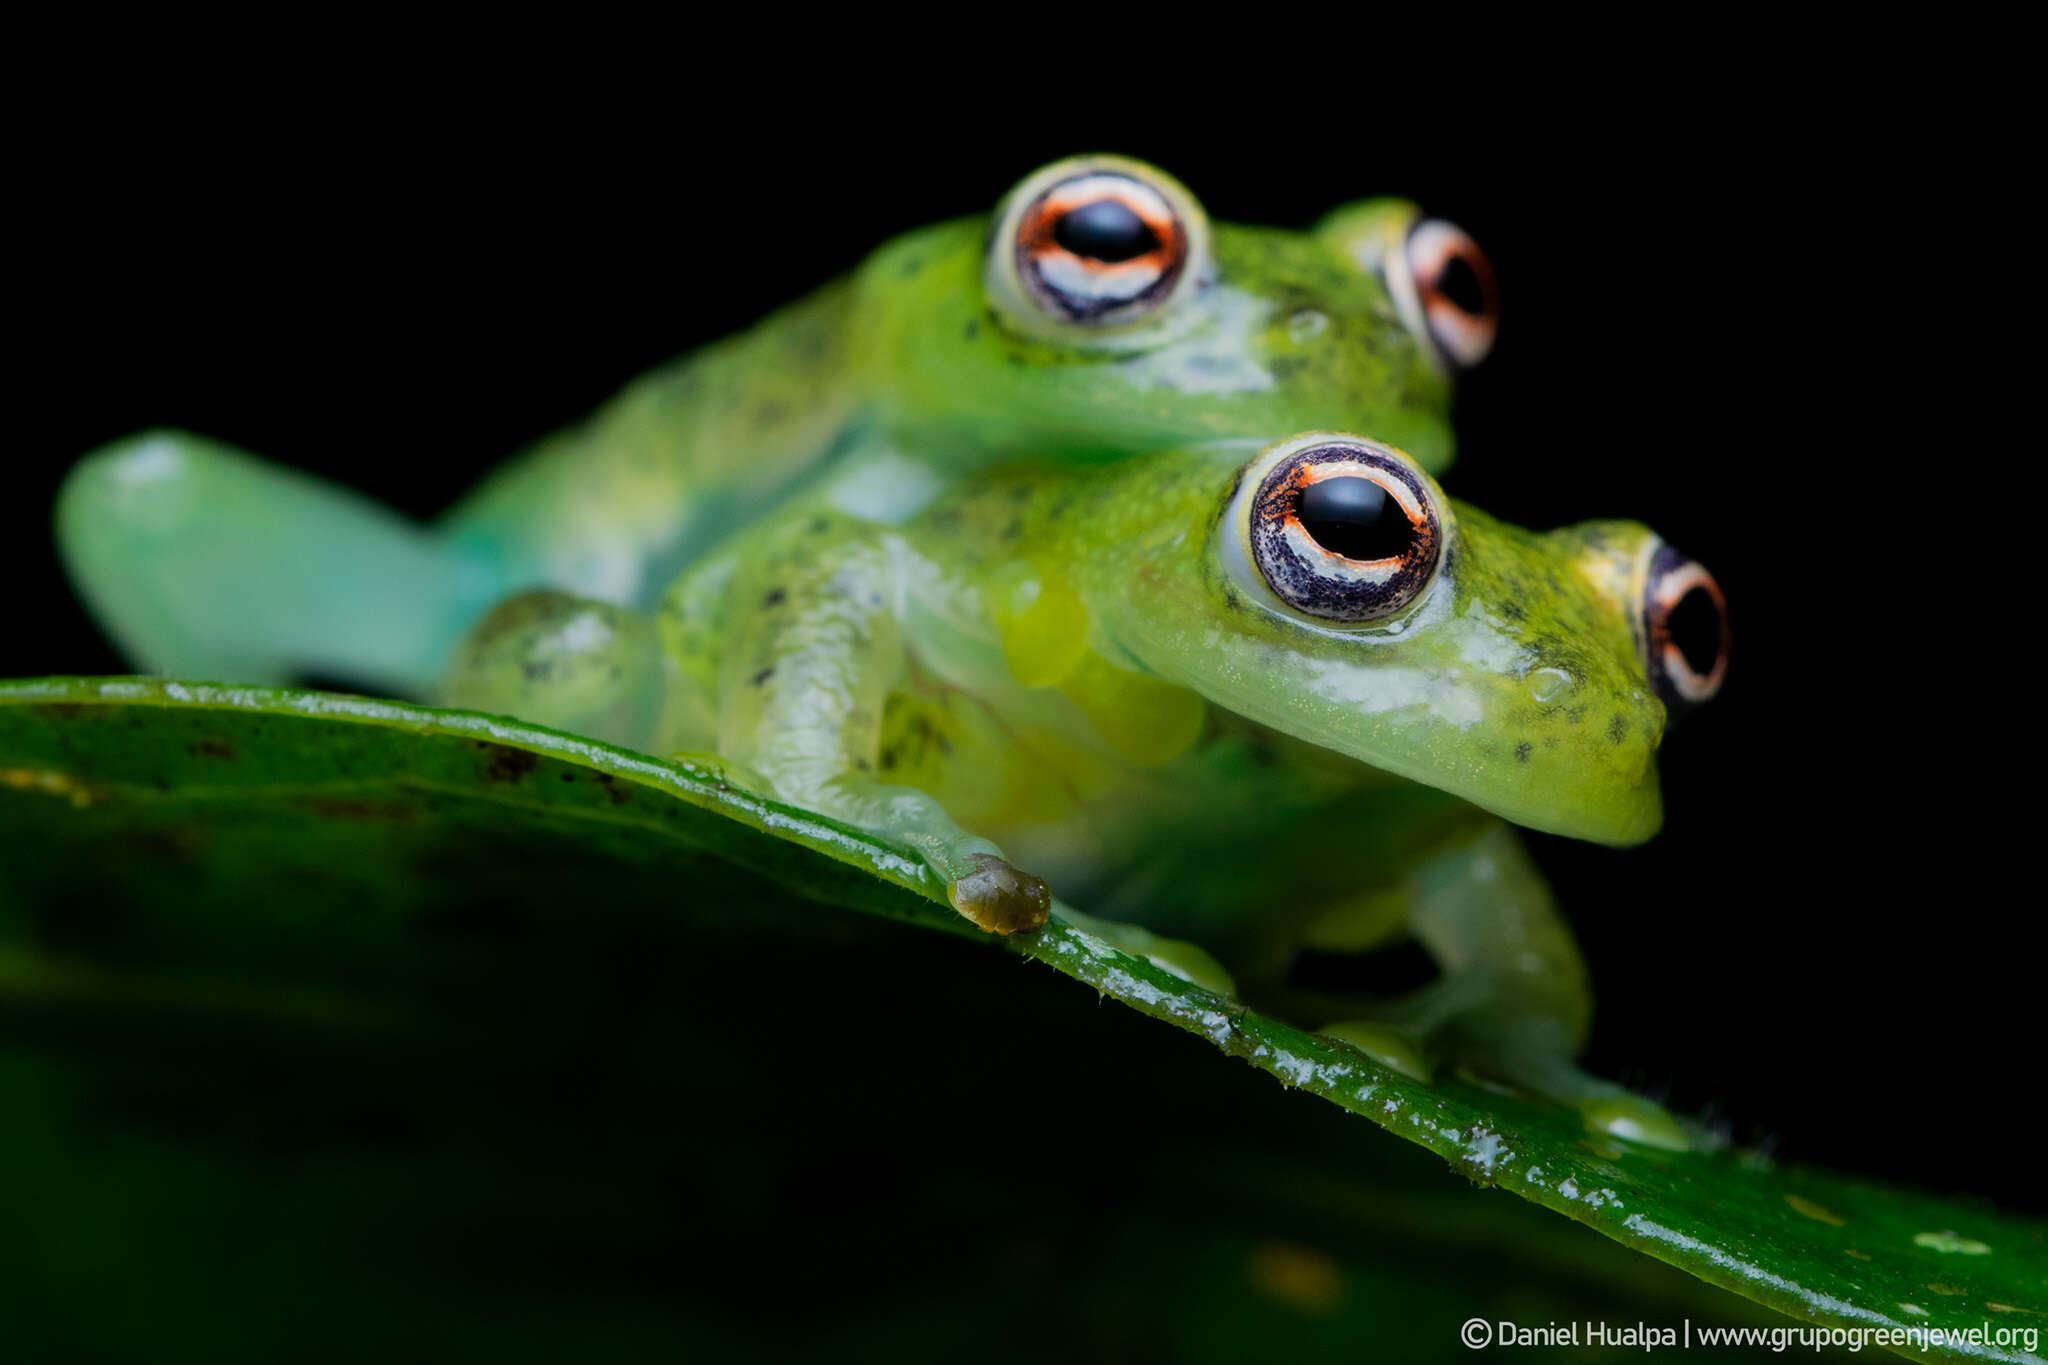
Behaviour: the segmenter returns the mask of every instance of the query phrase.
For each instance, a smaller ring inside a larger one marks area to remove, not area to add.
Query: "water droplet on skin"
[[[1288,320],[1288,331],[1291,340],[1298,344],[1310,341],[1326,330],[1328,323],[1327,316],[1318,310],[1304,309],[1293,314]]]
[[[1543,667],[1531,671],[1527,677],[1529,694],[1537,703],[1547,703],[1553,701],[1574,685],[1573,676],[1561,668]]]
[[[1641,1144],[1676,1151],[1689,1151],[1690,1143],[1676,1119],[1660,1106],[1636,1096],[1603,1096],[1583,1101],[1579,1107],[1583,1122],[1589,1131],[1605,1134]]]
[[[1991,1248],[1983,1242],[1961,1236],[1951,1230],[1920,1232],[1911,1239],[1915,1245],[1946,1254],[1975,1255],[1985,1255],[1991,1253]]]

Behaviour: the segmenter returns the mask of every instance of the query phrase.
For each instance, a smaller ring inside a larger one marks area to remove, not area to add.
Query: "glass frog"
[[[1097,464],[996,465],[880,511],[830,481],[734,534],[678,577],[652,616],[547,589],[510,600],[479,623],[456,653],[446,698],[654,751],[715,752],[730,778],[915,848],[965,917],[992,933],[1032,932],[1055,912],[1048,885],[1079,907],[1057,913],[1189,978],[1314,1021],[1398,1069],[1425,1073],[1430,1053],[1572,1102],[1618,1133],[1682,1142],[1668,1115],[1571,1066],[1590,1019],[1585,974],[1573,941],[1506,821],[1614,845],[1640,843],[1662,819],[1655,756],[1670,712],[1711,698],[1728,666],[1726,605],[1712,576],[1637,523],[1601,521],[1533,535],[1449,499],[1417,461],[1378,440],[1312,432],[1280,442],[1209,441]],[[1417,937],[1443,969],[1440,980],[1394,1003],[1290,986],[1288,965],[1302,949],[1358,954],[1405,935]]]
[[[60,541],[73,577],[111,635],[136,662],[162,673],[255,680],[311,673],[417,695],[431,691],[459,634],[495,600],[538,585],[648,610],[675,574],[721,538],[824,478],[859,479],[871,506],[922,496],[927,484],[1008,459],[1094,463],[1192,440],[1276,437],[1313,427],[1373,432],[1437,471],[1450,461],[1449,386],[1490,341],[1497,305],[1486,260],[1463,233],[1398,200],[1353,205],[1309,232],[1215,224],[1183,186],[1159,170],[1127,158],[1088,155],[1048,165],[1016,186],[992,215],[943,223],[888,242],[852,273],[754,327],[645,376],[588,419],[515,458],[428,530],[197,436],[162,431],[119,442],[82,461],[59,500]],[[421,461],[460,456],[421,447]]]

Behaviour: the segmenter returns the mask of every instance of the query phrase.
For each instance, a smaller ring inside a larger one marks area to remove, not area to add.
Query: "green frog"
[[[733,535],[678,576],[652,615],[547,589],[510,600],[477,624],[455,656],[446,699],[660,752],[714,753],[732,779],[912,847],[946,883],[955,909],[991,933],[1031,932],[1056,913],[1199,983],[1315,1020],[1385,1063],[1421,1076],[1439,1056],[1583,1106],[1619,1132],[1682,1143],[1669,1116],[1570,1065],[1591,1019],[1585,969],[1544,885],[1503,821],[1619,846],[1648,839],[1662,819],[1655,757],[1669,714],[1711,698],[1727,669],[1727,606],[1713,577],[1639,524],[1604,520],[1533,535],[1449,499],[1419,463],[1396,448],[1354,434],[1308,433],[1266,446],[1234,439],[1171,448],[1094,466],[1041,462],[984,469],[883,513],[828,483]],[[1441,979],[1401,1001],[1366,1003],[1289,982],[1298,953],[1359,954],[1412,934],[1442,967]]]
[[[116,637],[156,668],[250,681],[313,668],[656,752],[712,754],[734,781],[892,839],[925,859],[961,915],[991,933],[1030,933],[1056,915],[1220,993],[1259,1000],[1416,1076],[1447,1061],[1580,1106],[1597,1128],[1677,1147],[1685,1131],[1659,1109],[1572,1065],[1591,1018],[1585,969],[1544,885],[1504,821],[1621,846],[1648,839],[1662,819],[1654,756],[1669,714],[1712,697],[1728,667],[1727,606],[1711,575],[1636,523],[1599,522],[1533,535],[1448,499],[1433,475],[1451,456],[1445,408],[1450,377],[1482,356],[1497,307],[1491,274],[1464,235],[1396,200],[1352,207],[1306,235],[1212,226],[1177,183],[1138,163],[1098,157],[1059,163],[1020,184],[991,220],[931,229],[886,246],[850,279],[751,332],[641,382],[590,422],[520,458],[429,531],[329,487],[187,436],[148,436],[91,456],[64,490],[59,529],[73,573]],[[1432,985],[1389,1001],[1305,986],[1289,970],[1304,952],[1356,956],[1411,935],[1442,968]]]
[[[417,696],[433,691],[458,636],[495,600],[541,585],[643,609],[732,526],[756,520],[817,479],[863,480],[872,505],[921,496],[926,484],[1010,459],[1095,463],[1186,441],[1241,437],[1269,440],[1311,427],[1371,432],[1440,471],[1453,456],[1448,409],[1454,375],[1477,360],[1498,308],[1484,258],[1461,232],[1397,200],[1350,207],[1309,233],[1212,223],[1187,189],[1158,169],[1123,157],[1087,156],[1057,162],[1024,179],[991,215],[943,223],[888,242],[855,271],[753,327],[647,375],[587,420],[513,459],[431,528],[420,528],[350,495],[191,434],[158,431],[119,442],[82,461],[59,501],[60,542],[74,578],[115,641],[143,667],[186,676],[276,680],[310,673]],[[423,462],[463,457],[397,432],[392,441]]]

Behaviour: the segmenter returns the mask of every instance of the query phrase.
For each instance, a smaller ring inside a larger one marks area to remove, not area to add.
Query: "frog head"
[[[1037,453],[1052,448],[1109,459],[1193,440],[1260,436],[1311,426],[1373,432],[1434,470],[1448,465],[1453,447],[1448,414],[1452,378],[1484,354],[1495,308],[1491,274],[1464,235],[1395,201],[1380,201],[1362,231],[1349,213],[1312,232],[1212,223],[1191,193],[1164,172],[1125,157],[1087,156],[1056,162],[1021,181],[989,218],[949,223],[903,237],[879,250],[859,272],[855,350],[872,369],[869,387],[902,431],[925,432],[948,443]]]
[[[1312,432],[1257,451],[1224,444],[1139,457],[1105,474],[1062,518],[1079,545],[1077,585],[1102,651],[1263,724],[1385,771],[1444,790],[1526,826],[1622,846],[1649,838],[1662,821],[1654,756],[1671,712],[1709,700],[1724,678],[1729,643],[1725,602],[1711,575],[1636,522],[1600,521],[1531,534],[1448,498],[1416,461],[1384,443]]]

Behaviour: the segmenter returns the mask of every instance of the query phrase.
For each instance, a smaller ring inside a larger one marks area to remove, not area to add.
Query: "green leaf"
[[[1431,1151],[1474,1182],[1513,1192],[1636,1250],[1807,1323],[1913,1332],[2048,1328],[2048,1228],[2006,1214],[1770,1163],[1744,1152],[1673,1153],[1588,1134],[1571,1112],[1451,1078],[1427,1086],[1379,1067],[1357,1052],[1238,1006],[1065,924],[1004,942],[981,937],[945,904],[942,888],[905,849],[726,784],[714,763],[666,762],[499,718],[316,693],[137,680],[61,679],[0,684],[0,1038],[82,1056],[99,1030],[146,1027],[162,1046],[255,1022],[267,1037],[381,1038],[371,1054],[455,1056],[487,1073],[493,1057],[586,1027],[550,1002],[600,1002],[619,963],[589,946],[615,906],[656,906],[635,933],[689,932],[694,943],[810,940],[844,953],[859,922],[840,908],[938,930],[966,942],[934,942],[923,976],[887,970],[912,939],[890,934],[864,990],[915,995],[959,965],[1026,956]],[[975,1039],[992,1072],[1045,1062],[1034,1036]],[[2013,1346],[1918,1340],[1900,1351],[1929,1358],[2034,1359]],[[760,962],[764,1002],[791,988],[756,949],[725,960]],[[1164,1240],[1234,1267],[1258,1247],[1220,1250]],[[1317,1185],[1311,1173],[1268,1192],[1282,1203]],[[29,1053],[25,1085],[57,1088]],[[488,1018],[489,1038],[462,1034]],[[813,1076],[817,1059],[788,1061]]]

